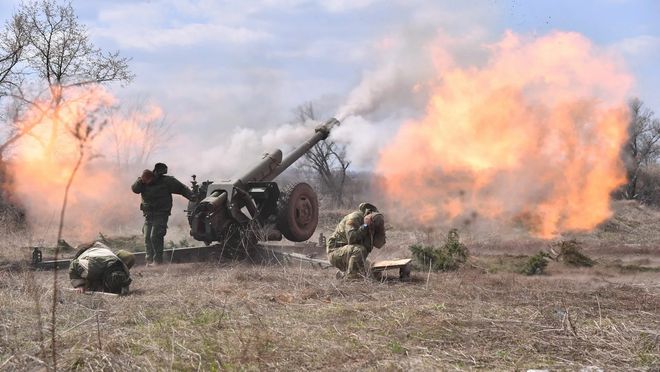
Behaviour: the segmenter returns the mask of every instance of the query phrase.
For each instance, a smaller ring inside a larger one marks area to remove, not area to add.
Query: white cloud
[[[99,11],[98,20],[104,25],[93,28],[94,35],[114,40],[120,47],[153,50],[169,46],[186,46],[210,43],[230,43],[241,44],[263,40],[272,37],[268,32],[248,26],[256,15],[269,11],[287,11],[292,12],[315,4],[327,12],[336,13],[355,10],[367,7],[382,0],[270,0],[244,1],[232,0],[220,2],[211,0],[154,0],[154,1],[135,3],[118,3]],[[318,53],[320,49],[314,47],[303,53]],[[360,58],[353,55],[348,58]]]
[[[293,49],[273,50],[265,51],[269,57],[292,59],[322,59],[338,63],[361,63],[366,61],[373,52],[373,46],[360,40],[345,41],[333,39],[322,39]]]
[[[242,27],[232,27],[219,24],[206,24],[194,23],[176,27],[155,29],[138,27],[133,29],[121,28],[101,28],[94,30],[97,36],[113,39],[121,48],[133,48],[149,50],[155,50],[159,48],[170,47],[214,44],[215,43],[225,43],[242,44],[266,39],[271,36],[267,33]]]
[[[613,44],[612,48],[622,54],[627,58],[631,58],[638,59],[658,54],[660,51],[660,37],[648,35],[639,35],[633,37],[627,38],[619,41]]]
[[[92,29],[94,36],[106,38],[114,41],[120,48],[132,48],[150,51],[156,50],[160,48],[201,45],[207,46],[220,43],[237,44],[249,43],[266,39],[272,36],[267,32],[251,28],[242,23],[244,16],[249,10],[242,7],[238,7],[232,11],[222,12],[224,8],[208,1],[181,2],[169,0],[127,4],[119,4],[103,9],[99,12],[98,19],[100,24]]]
[[[320,5],[325,9],[332,12],[345,12],[350,10],[354,10],[364,8],[383,0],[325,0],[323,1],[318,1],[319,5]]]

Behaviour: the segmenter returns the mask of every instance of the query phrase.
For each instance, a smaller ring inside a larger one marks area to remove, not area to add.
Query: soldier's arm
[[[184,184],[179,181],[176,178],[172,177],[170,179],[169,188],[171,193],[181,195],[185,197],[186,199],[191,200],[194,196],[190,188],[189,188]]]
[[[79,264],[77,260],[73,260],[70,264],[69,271],[69,276],[72,287],[77,288],[84,288],[86,281],[81,275],[81,271],[82,269]]]
[[[362,224],[362,219],[358,218],[350,218],[346,223],[345,228],[348,244],[362,244],[366,235],[366,230],[359,228]]]
[[[134,193],[139,194],[144,190],[144,184],[141,179],[142,178],[138,178],[132,185],[131,188]]]

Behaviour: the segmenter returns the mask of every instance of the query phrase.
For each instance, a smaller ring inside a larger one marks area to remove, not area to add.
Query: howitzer
[[[251,230],[251,236],[257,240],[281,240],[282,235],[291,241],[300,242],[307,240],[313,235],[318,223],[318,198],[311,186],[306,183],[298,183],[283,190],[273,180],[319,142],[326,139],[333,127],[340,124],[338,120],[332,118],[315,129],[314,135],[284,158],[280,149],[264,154],[259,162],[241,177],[217,183],[207,181],[199,185],[193,175],[192,189],[197,198],[188,204],[187,214],[191,230],[190,234],[195,239],[210,244],[215,241],[224,242],[229,246],[237,246],[245,235],[246,230]]]

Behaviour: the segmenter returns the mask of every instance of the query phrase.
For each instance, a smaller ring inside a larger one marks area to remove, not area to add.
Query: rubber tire
[[[306,183],[297,183],[286,188],[285,191],[281,192],[278,204],[277,227],[286,239],[295,242],[300,242],[307,241],[313,234],[318,224],[319,207],[317,195],[311,186]]]

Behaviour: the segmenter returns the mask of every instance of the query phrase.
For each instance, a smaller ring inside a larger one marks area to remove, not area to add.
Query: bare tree
[[[68,132],[75,140],[78,152],[77,157],[67,181],[64,191],[62,205],[60,211],[58,230],[57,237],[57,242],[54,253],[54,260],[58,260],[60,244],[63,230],[66,210],[68,202],[69,192],[78,171],[85,161],[88,155],[94,139],[106,125],[107,120],[103,119],[104,115],[98,115],[105,108],[101,107],[95,107],[92,112],[87,112],[78,116],[73,123],[64,123]],[[56,326],[56,314],[58,299],[58,270],[54,270],[53,279],[53,291],[51,307],[51,353],[53,370],[57,370]],[[84,107],[90,107],[93,105],[87,105]],[[95,154],[91,154],[93,158]]]
[[[22,114],[27,110],[37,111],[49,116],[55,114],[71,96],[66,94],[69,89],[115,82],[130,82],[133,77],[128,68],[128,58],[121,57],[118,52],[104,52],[94,46],[89,39],[87,28],[79,22],[70,1],[61,6],[54,0],[41,0],[22,3],[0,34],[0,46],[9,50],[13,46],[20,46],[18,53],[9,54],[7,67],[11,66],[12,73],[5,76],[3,96],[13,98],[11,119],[6,124],[13,127],[0,144],[0,154],[4,153],[8,147],[41,123],[39,118],[27,121],[22,119]],[[46,142],[47,149],[52,149],[61,130],[61,124],[57,119],[51,129],[50,137]]]
[[[114,152],[114,162],[118,169],[123,169],[132,164],[146,164],[153,153],[159,150],[170,138],[170,124],[167,119],[157,107],[148,105],[145,99],[136,99],[134,103],[119,110],[119,114],[111,116],[107,129],[110,135]]]
[[[626,145],[626,159],[628,182],[625,188],[625,197],[628,199],[636,199],[638,196],[638,182],[640,175],[644,168],[655,163],[660,155],[660,120],[656,118],[653,111],[645,107],[642,101],[636,97],[629,101],[630,119],[628,131],[629,133],[629,139]]]
[[[27,43],[26,21],[22,16],[16,15],[6,22],[5,26],[0,32],[0,105],[4,98],[10,95],[13,88],[21,83],[22,79],[18,65],[23,55],[23,51]],[[3,177],[2,167],[3,151],[0,149],[0,178]],[[10,126],[5,129],[5,134],[11,136],[14,129]],[[6,121],[7,117],[6,112],[0,112],[0,121]]]
[[[330,194],[333,200],[337,204],[342,204],[344,196],[343,194],[347,176],[347,170],[351,164],[346,157],[346,146],[337,144],[334,141],[326,140],[318,143],[309,151],[305,155],[305,160],[302,165],[314,171],[319,180],[323,193]],[[300,123],[304,123],[309,120],[313,121],[317,121],[316,114],[312,103],[308,102],[298,107],[295,111],[297,119]]]
[[[16,84],[18,75],[16,70],[19,62],[21,60],[23,49],[27,43],[26,21],[22,16],[17,15],[6,22],[5,26],[0,35],[0,99],[8,94],[12,86]]]

